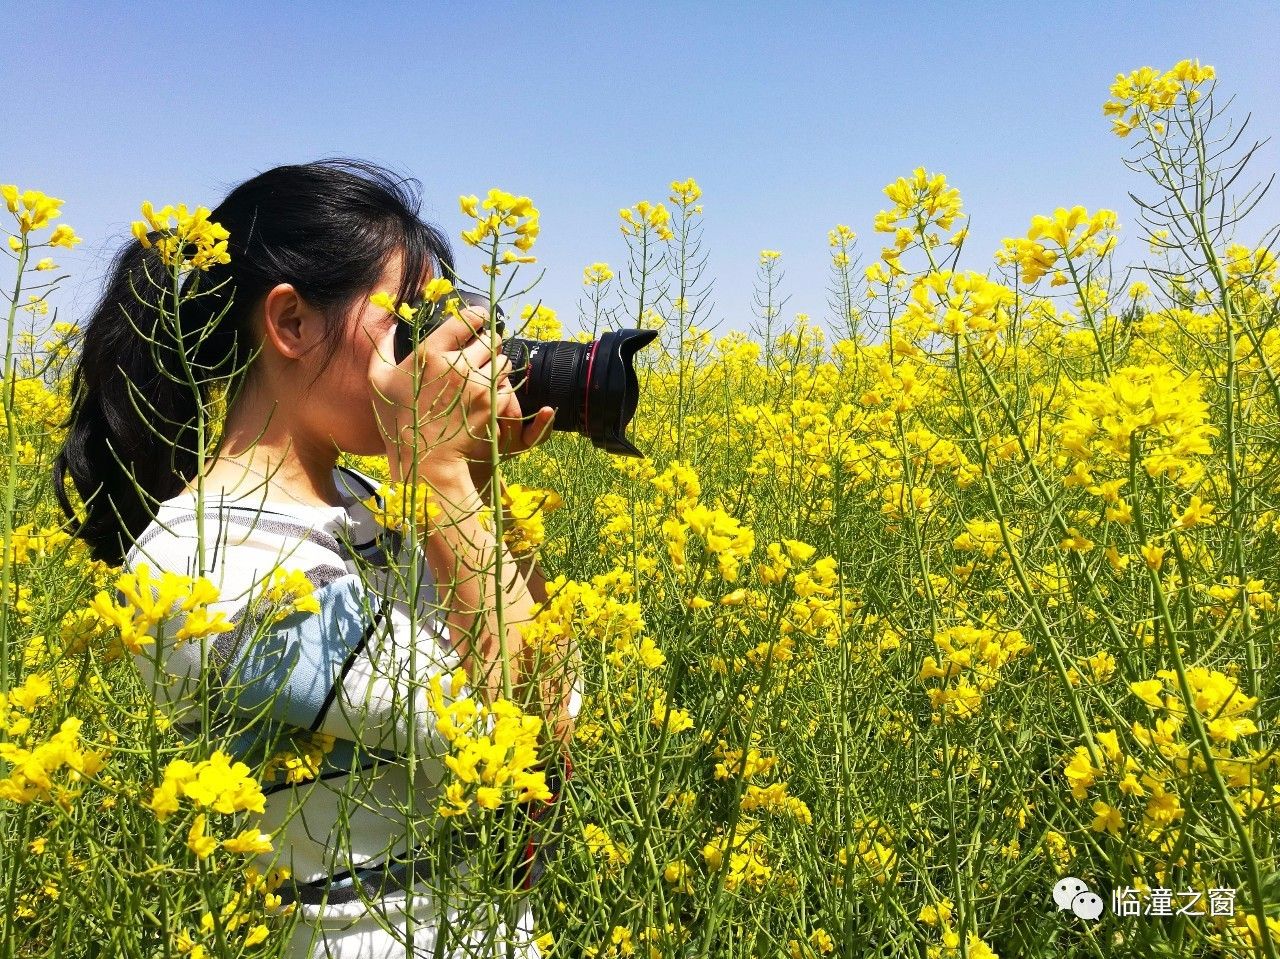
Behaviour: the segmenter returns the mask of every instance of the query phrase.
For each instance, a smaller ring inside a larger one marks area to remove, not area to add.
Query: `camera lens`
[[[626,438],[625,429],[637,410],[640,385],[634,368],[634,353],[658,336],[654,330],[623,329],[604,334],[599,340],[586,343],[571,341],[541,341],[516,338],[504,339],[501,352],[511,360],[510,380],[526,419],[546,405],[556,410],[553,431],[581,433],[606,452],[634,456],[645,455]],[[401,321],[396,329],[395,361],[400,362],[415,348],[410,324]],[[482,296],[470,293],[458,294],[467,303],[487,311],[490,303]],[[443,319],[441,310],[435,309],[421,334],[428,334]],[[503,328],[501,319],[495,324],[500,334]],[[497,318],[504,316],[500,307],[496,311]]]
[[[598,447],[612,453],[636,456],[644,455],[625,437],[625,430],[638,406],[639,386],[633,363],[635,351],[658,336],[653,330],[621,330],[607,333],[598,340],[587,343],[568,341],[536,341],[513,338],[503,342],[502,352],[510,358],[512,365],[511,381],[523,410],[531,415],[544,405],[556,409],[553,430],[584,434]]]
[[[553,429],[570,432],[585,432],[586,425],[584,403],[592,344],[583,344],[570,341],[535,341],[514,338],[503,341],[502,352],[510,358],[512,365],[511,381],[523,409],[533,413],[545,405],[557,409]]]

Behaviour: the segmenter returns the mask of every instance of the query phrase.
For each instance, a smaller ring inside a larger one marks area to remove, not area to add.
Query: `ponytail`
[[[252,312],[272,286],[288,282],[325,317],[327,347],[317,378],[342,346],[346,311],[377,282],[388,258],[398,251],[404,254],[403,283],[396,299],[410,302],[428,269],[436,276],[455,275],[452,253],[444,233],[418,219],[417,180],[400,180],[380,167],[359,160],[334,159],[270,169],[237,186],[207,219],[228,229],[230,262],[187,274],[184,288],[199,278],[199,295],[174,297],[173,275],[155,246],[132,239],[115,255],[103,294],[89,318],[72,378],[67,437],[52,466],[55,494],[73,535],[85,541],[94,559],[118,567],[161,503],[179,494],[199,470],[198,427],[200,410],[210,410],[211,392],[224,384],[232,397],[243,383],[258,344],[253,341]],[[64,487],[69,474],[85,506],[86,518],[79,520]]]

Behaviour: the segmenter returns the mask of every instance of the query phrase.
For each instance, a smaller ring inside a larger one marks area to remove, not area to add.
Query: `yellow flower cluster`
[[[63,530],[47,527],[35,532],[34,524],[26,523],[12,530],[11,535],[10,559],[15,564],[29,563],[38,560],[44,560],[52,556],[57,548],[70,541],[70,536]]]
[[[0,742],[0,755],[11,767],[8,778],[0,780],[0,799],[25,804],[41,799],[47,799],[54,788],[52,777],[65,766],[68,770],[67,779],[72,782],[94,776],[104,765],[105,752],[82,749],[78,735],[83,724],[77,717],[67,717],[49,740],[29,748],[10,741]],[[4,694],[0,692],[0,730],[7,729],[11,737],[30,730],[30,717],[9,715],[9,703],[13,702],[29,711],[37,700],[48,693],[47,682],[33,686],[30,677],[21,689],[11,691],[7,702]],[[66,808],[75,794],[60,787],[57,799]]]
[[[61,215],[59,209],[64,201],[34,190],[20,191],[16,185],[0,185],[0,193],[6,202],[8,210],[17,217],[21,234],[26,234],[46,226],[50,220]]]
[[[585,823],[583,827],[583,838],[588,850],[593,858],[602,861],[610,872],[615,871],[618,866],[627,864],[631,858],[630,850],[618,845],[602,827],[592,823]]]
[[[1184,93],[1188,105],[1196,103],[1201,95],[1198,85],[1215,77],[1213,66],[1200,66],[1198,59],[1184,59],[1164,73],[1146,66],[1127,74],[1118,74],[1110,89],[1113,99],[1103,103],[1103,115],[1112,117],[1113,132],[1124,138],[1141,123],[1150,120],[1152,116],[1172,108],[1176,103],[1179,95]],[[1157,122],[1152,126],[1156,133],[1163,132],[1163,125]]]
[[[7,731],[10,737],[24,736],[31,727],[31,714],[42,702],[52,697],[52,684],[47,674],[36,672],[28,675],[21,685],[10,689],[7,693],[0,690],[0,731]]]
[[[933,223],[944,229],[949,229],[955,219],[962,216],[960,195],[957,189],[947,186],[946,177],[940,173],[931,175],[921,166],[915,169],[911,178],[901,177],[884,188],[883,192],[895,204],[891,210],[878,213],[875,220],[875,229],[879,232],[892,233],[897,223],[918,218]]]
[[[880,885],[886,885],[895,875],[898,858],[893,842],[893,835],[884,824],[874,819],[856,824],[857,840],[839,849],[836,857],[838,868],[833,877],[835,885],[843,887],[846,872],[852,864],[856,869],[856,879],[861,882],[870,881]]]
[[[397,304],[395,299],[391,294],[384,291],[378,291],[369,297],[370,303],[406,321],[411,321],[414,317],[415,312],[411,305],[407,303]]]
[[[477,245],[488,235],[498,236],[499,226],[514,227],[517,238],[513,243],[519,249],[528,251],[539,232],[538,221],[539,213],[528,196],[518,196],[493,187],[484,201],[480,202],[476,196],[461,196],[459,200],[462,212],[480,221],[473,231],[463,234],[463,238],[472,245]],[[490,212],[486,217],[478,212],[477,203],[479,208]]]
[[[949,925],[945,925],[941,934],[941,944],[926,947],[926,959],[958,959],[963,956],[973,959],[999,959],[998,954],[975,932],[969,931],[964,939],[964,949],[961,948],[961,937],[958,931]]]
[[[184,759],[174,759],[166,766],[162,783],[155,788],[148,806],[162,822],[179,810],[182,798],[190,799],[197,808],[207,808],[220,813],[229,814],[241,811],[265,812],[265,799],[258,782],[249,775],[250,769],[245,763],[237,761],[233,763],[230,756],[221,750],[216,750],[211,757],[194,764]]]
[[[1077,746],[1063,770],[1074,799],[1085,800],[1089,789],[1105,774],[1116,782],[1116,789],[1122,796],[1146,799],[1143,819],[1151,828],[1162,829],[1182,817],[1183,809],[1175,787],[1170,789],[1168,770],[1153,768],[1144,772],[1141,765],[1134,757],[1123,754],[1116,731],[1108,730],[1097,733],[1094,738],[1104,765],[1101,769],[1094,764],[1087,746]],[[1093,831],[1117,834],[1123,830],[1124,822],[1123,814],[1106,802],[1095,801],[1092,808],[1094,812]]]
[[[115,585],[128,602],[118,605],[107,591],[99,591],[90,604],[90,609],[105,626],[117,629],[122,643],[131,653],[139,653],[144,644],[154,643],[155,637],[148,634],[151,629],[170,616],[185,613],[183,624],[174,635],[175,640],[189,640],[230,631],[236,628],[226,620],[222,612],[210,615],[208,606],[218,600],[219,594],[216,586],[206,578],[191,578],[165,570],[158,585],[152,581],[150,566],[140,562],[134,571],[120,576]]]
[[[27,303],[20,308],[34,316],[46,316],[48,313],[48,299],[34,294],[29,294]]]
[[[596,262],[584,268],[584,285],[589,286],[600,286],[612,279],[614,275],[607,263],[601,262]]]
[[[292,784],[312,780],[319,774],[323,760],[323,756],[332,750],[336,740],[333,735],[317,732],[310,732],[301,738],[300,751],[284,750],[274,753],[263,766],[262,776],[263,780],[274,780],[279,773],[283,772],[285,782]]]
[[[1056,431],[1061,448],[1070,459],[1088,462],[1092,472],[1109,462],[1127,467],[1132,445],[1136,443],[1139,460],[1151,477],[1166,476],[1189,488],[1204,475],[1204,467],[1193,458],[1212,453],[1210,439],[1220,432],[1210,421],[1209,405],[1202,397],[1201,378],[1195,373],[1185,374],[1168,363],[1158,362],[1146,365],[1121,367],[1103,381],[1085,380],[1076,387],[1067,402],[1063,419]]]
[[[369,297],[369,302],[407,322],[414,321],[420,308],[427,303],[435,304],[455,291],[451,281],[446,278],[434,278],[424,285],[421,295],[421,301],[413,304],[405,303],[397,304],[395,297],[385,291],[378,291]],[[446,301],[444,312],[446,316],[459,315],[459,306],[456,298],[451,297]]]
[[[808,943],[817,954],[824,955],[831,953],[834,949],[834,943],[831,936],[820,926],[812,932],[808,939]],[[807,955],[802,949],[799,941],[791,938],[788,942],[788,949],[791,959],[803,959]]]
[[[942,655],[941,663],[932,655],[926,657],[916,677],[921,684],[930,679],[942,679],[941,685],[927,690],[934,711],[933,722],[940,722],[944,713],[963,719],[975,717],[981,705],[983,695],[995,687],[1005,666],[1013,659],[1030,651],[1031,647],[1019,630],[961,624],[936,632],[934,640]]]
[[[1249,579],[1242,585],[1236,575],[1226,575],[1221,583],[1199,584],[1199,590],[1212,601],[1207,607],[1207,612],[1219,623],[1238,620],[1240,613],[1240,600],[1242,592],[1249,609],[1264,613],[1276,612],[1277,606],[1273,594],[1265,588],[1266,582],[1260,579]]]
[[[744,757],[743,750],[730,748],[724,739],[719,739],[713,755],[721,759],[714,767],[714,777],[718,780],[725,780],[740,777],[746,781],[754,777],[769,775],[774,769],[778,761],[776,756],[764,756],[756,746],[749,747]]]
[[[767,561],[757,566],[757,575],[763,584],[772,585],[780,582],[794,569],[794,563],[807,563],[816,552],[816,547],[795,539],[784,539],[780,541],[768,544],[766,548]]]
[[[34,190],[21,191],[15,184],[0,185],[0,194],[3,198],[9,211],[14,214],[18,221],[20,235],[8,237],[8,245],[15,253],[21,251],[28,242],[28,234],[48,225],[50,221],[60,215],[60,208],[64,201]],[[56,227],[47,241],[48,246],[72,249],[82,240],[70,226],[64,224]],[[46,258],[36,265],[36,270],[54,269],[52,261]]]
[[[258,921],[263,908],[284,917],[296,912],[297,903],[293,902],[282,909],[282,898],[276,891],[293,874],[287,866],[273,867],[265,876],[255,865],[246,865],[242,872],[244,883],[240,890],[230,889],[228,897],[219,910],[218,920],[208,909],[201,914],[198,932],[188,927],[181,928],[173,938],[174,949],[186,959],[207,959],[225,950],[225,944],[231,941],[230,936],[244,929],[243,939],[237,944],[246,950],[267,940],[272,931],[268,925]],[[263,846],[270,839],[263,834],[251,835],[257,830],[246,830],[241,836],[223,843],[232,852]]]
[[[492,188],[483,202],[476,195],[460,196],[459,201],[462,212],[476,220],[476,226],[461,234],[464,241],[470,245],[478,247],[487,239],[492,239],[494,253],[503,238],[503,227],[513,228],[509,235],[513,247],[526,254],[540,233],[539,213],[528,196],[517,196],[497,188]],[[501,263],[536,263],[536,257],[516,254],[513,250],[506,250],[500,259]],[[482,264],[482,268],[487,275],[495,275],[501,272],[501,267]]]
[[[1258,732],[1253,719],[1243,715],[1257,704],[1257,697],[1247,695],[1240,689],[1238,681],[1218,671],[1201,666],[1185,669],[1187,684],[1191,693],[1191,705],[1200,716],[1210,737],[1217,742],[1234,743],[1242,736]],[[1156,679],[1130,683],[1130,688],[1144,703],[1177,720],[1169,729],[1176,729],[1187,713],[1176,672],[1172,670],[1159,670]],[[1153,740],[1152,733],[1135,723],[1135,736],[1149,745]]]
[[[754,533],[737,519],[718,508],[709,508],[699,504],[680,509],[678,518],[670,517],[663,522],[662,531],[671,561],[677,570],[683,571],[686,567],[689,531],[701,538],[703,549],[699,551],[703,557],[714,558],[721,578],[729,582],[737,581],[741,563],[747,560],[754,547]]]
[[[971,271],[960,273],[945,270],[930,272],[916,279],[912,286],[903,322],[905,334],[917,339],[939,332],[955,336],[971,331],[993,334],[1002,329],[1008,320],[1004,310],[1016,299],[1014,292],[1000,283],[989,281],[981,274]]]
[[[685,709],[668,707],[664,691],[659,690],[654,693],[652,702],[653,710],[650,720],[650,724],[659,729],[666,727],[671,734],[675,734],[686,731],[692,728],[694,723],[690,714]]]
[[[812,823],[812,814],[808,806],[800,799],[788,794],[788,783],[780,782],[765,786],[748,784],[740,805],[744,812],[751,812],[762,809],[769,812],[789,815],[797,821],[806,825]]]
[[[187,847],[200,859],[208,858],[220,846],[229,852],[248,855],[271,852],[273,848],[269,835],[251,827],[242,831],[236,836],[221,841],[205,832],[207,821],[207,813],[201,812],[195,816],[187,836]]]
[[[926,486],[909,486],[897,481],[885,484],[881,492],[882,503],[880,509],[883,514],[892,519],[903,519],[912,514],[926,514],[933,509],[933,490]]]
[[[525,305],[520,312],[521,319],[525,321],[519,333],[522,338],[547,341],[560,340],[564,338],[563,328],[554,309],[538,304],[537,306]]]
[[[629,575],[617,569],[592,577],[590,582],[573,581],[560,574],[547,584],[548,601],[534,605],[532,619],[522,627],[522,637],[525,643],[545,656],[552,656],[568,641],[597,643],[605,649],[605,663],[620,671],[659,669],[665,665],[665,656],[649,636],[644,635],[645,625],[639,601],[627,598],[634,594],[634,585]]]
[[[931,926],[948,923],[954,910],[954,904],[950,899],[944,898],[933,904],[926,905],[921,908],[917,918],[921,923]]]
[[[457,778],[446,786],[445,800],[437,809],[442,817],[466,816],[473,807],[483,811],[496,810],[505,800],[522,803],[553,798],[539,767],[538,736],[543,722],[540,717],[526,714],[514,703],[500,698],[490,707],[478,705],[471,696],[446,698],[443,689],[444,677],[438,673],[431,678],[428,700],[436,717],[436,728],[450,743],[450,751],[444,761]],[[467,682],[466,671],[460,668],[449,676],[450,690],[460,690]]]
[[[693,894],[695,890],[692,883],[693,872],[688,863],[682,860],[676,860],[667,863],[663,870],[663,877],[665,881],[671,884],[673,891],[683,894]]]
[[[582,944],[574,945],[586,959],[624,959],[638,954],[653,959],[660,959],[678,949],[687,950],[687,942],[691,937],[690,928],[667,921],[663,930],[650,925],[634,935],[632,930],[623,926],[614,926],[606,939],[601,941],[601,946]],[[549,947],[553,939],[550,933],[534,940],[540,948]],[[637,947],[641,947],[641,952],[637,953]],[[647,951],[642,950],[647,943]]]
[[[1087,746],[1078,746],[1063,770],[1075,799],[1086,799],[1087,791],[1107,774],[1121,797],[1143,802],[1141,818],[1152,841],[1165,835],[1163,849],[1173,849],[1182,842],[1176,834],[1166,834],[1184,815],[1183,797],[1194,793],[1198,777],[1204,783],[1208,778],[1203,752],[1179,736],[1188,717],[1187,703],[1176,670],[1157,670],[1157,678],[1128,684],[1132,693],[1156,714],[1151,726],[1135,721],[1131,727],[1133,737],[1149,761],[1145,765],[1132,756],[1123,754],[1116,731],[1098,732],[1094,738],[1104,767],[1096,766]],[[1261,774],[1275,759],[1265,749],[1252,749],[1241,755],[1232,754],[1231,747],[1259,730],[1253,719],[1244,714],[1255,707],[1259,699],[1244,693],[1235,679],[1209,667],[1195,666],[1184,670],[1191,705],[1211,740],[1214,762],[1228,786],[1240,791],[1228,797],[1243,817],[1280,803],[1280,787],[1273,786],[1270,794],[1259,787]],[[1118,835],[1125,829],[1125,811],[1099,799],[1093,803],[1092,831]],[[1156,867],[1156,878],[1164,882],[1166,865]]]
[[[833,229],[828,232],[829,246],[837,249],[833,256],[833,264],[837,267],[847,267],[850,263],[849,251],[857,236],[853,230],[844,224],[839,224]]]
[[[841,601],[838,588],[840,578],[837,560],[831,556],[825,556],[813,562],[807,568],[796,571],[795,564],[807,564],[816,551],[815,547],[800,541],[788,539],[768,544],[765,562],[757,565],[756,572],[762,583],[768,585],[779,583],[789,575],[793,597],[788,603],[779,625],[780,638],[773,643],[773,658],[786,660],[794,646],[793,635],[822,640],[827,647],[834,647],[839,641],[844,629],[853,623],[857,607],[854,601],[847,597]],[[763,643],[746,655],[754,664],[770,645]],[[730,594],[720,601],[726,605],[732,605],[747,598]]]
[[[703,845],[702,854],[708,868],[715,873],[726,867],[725,853],[728,853],[727,869],[722,877],[725,890],[735,891],[744,886],[760,891],[773,875],[773,869],[764,857],[766,847],[758,834],[744,835],[741,829],[734,837],[731,850],[727,836],[720,836]]]
[[[1072,686],[1078,686],[1086,679],[1093,683],[1104,683],[1114,675],[1117,667],[1115,657],[1107,651],[1103,650],[1084,658],[1082,664],[1086,670],[1084,675],[1074,667],[1067,669],[1067,677]]]
[[[965,531],[954,538],[952,544],[956,550],[979,552],[989,560],[998,553],[1005,553],[1004,540],[999,522],[972,519],[965,522]],[[1016,544],[1022,537],[1022,530],[1016,526],[1008,525],[1007,530],[1011,541]],[[1001,559],[1008,560],[1007,554]]]
[[[1225,928],[1223,935],[1208,934],[1205,939],[1212,947],[1219,950],[1225,955],[1264,954],[1266,948],[1261,926],[1257,916],[1251,912],[1246,914],[1243,910],[1237,907],[1230,925]],[[1272,943],[1280,942],[1280,918],[1264,917],[1267,935]]]
[[[702,191],[692,177],[684,181],[673,181],[670,185],[672,193],[669,199],[672,203],[682,207],[688,207],[693,204],[702,196]],[[701,213],[701,206],[694,207],[694,212]]]
[[[145,219],[132,223],[132,233],[145,248],[152,248],[149,231],[158,231],[166,234],[154,243],[165,264],[174,271],[191,269],[208,270],[212,265],[230,263],[228,247],[229,232],[219,224],[208,221],[211,210],[200,205],[192,214],[184,203],[175,208],[168,204],[156,212],[150,200],[141,203],[141,211]],[[188,250],[193,247],[193,251],[188,257]]]
[[[882,250],[881,258],[895,274],[905,272],[898,258],[918,239],[927,246],[936,245],[940,238],[927,232],[931,225],[948,231],[956,219],[965,216],[961,211],[962,201],[958,189],[948,186],[944,174],[929,174],[924,167],[914,169],[911,178],[901,177],[885,187],[883,192],[894,204],[891,209],[878,211],[874,219],[875,232],[894,234],[893,245]]]
[[[995,260],[1003,265],[1015,264],[1024,283],[1033,284],[1055,267],[1060,256],[1065,256],[1069,262],[1090,256],[1100,258],[1113,250],[1118,239],[1116,234],[1117,216],[1113,210],[1100,209],[1091,215],[1083,206],[1077,205],[1069,209],[1057,207],[1052,216],[1034,215],[1026,237],[1003,239],[1002,247],[995,255]],[[1057,270],[1050,285],[1058,286],[1067,282],[1067,275]]]
[[[515,557],[524,557],[536,551],[545,540],[545,516],[565,505],[563,499],[553,490],[530,487],[514,483],[503,483],[502,501],[511,522],[509,527],[504,528],[504,541]]]
[[[676,511],[696,505],[701,493],[701,482],[695,470],[683,461],[675,460],[663,472],[650,477],[649,481],[667,502],[670,507]]]
[[[264,621],[268,624],[275,624],[297,612],[309,612],[318,613],[320,609],[318,600],[314,597],[314,585],[301,569],[285,570],[278,567],[273,569],[265,589],[259,600],[269,610]]]
[[[636,203],[633,208],[620,210],[619,214],[622,221],[621,232],[625,235],[642,236],[649,228],[653,229],[661,240],[670,240],[674,235],[669,226],[671,213],[660,203],[655,205],[643,200]]]
[[[1228,276],[1236,281],[1242,289],[1250,284],[1273,284],[1280,280],[1280,257],[1266,247],[1252,249],[1244,244],[1228,244],[1223,257],[1223,265]]]
[[[878,457],[860,435],[875,417],[860,410],[854,403],[843,400],[833,408],[830,403],[798,398],[776,409],[767,404],[740,405],[734,413],[744,443],[754,436],[758,448],[746,470],[748,475],[760,478],[781,474],[796,474],[800,479],[815,519],[831,516],[832,504],[828,484],[839,469],[853,486],[870,483],[874,479]],[[912,403],[912,386],[906,382],[898,396],[904,404]],[[869,391],[861,398],[868,402],[880,402]],[[910,379],[910,371],[904,371],[904,381]]]
[[[436,501],[435,493],[426,482],[411,484],[406,482],[382,483],[376,494],[360,502],[369,509],[378,523],[391,531],[404,532],[411,522],[413,528],[420,531],[441,515],[442,509]],[[378,505],[378,497],[382,498],[382,505]]]

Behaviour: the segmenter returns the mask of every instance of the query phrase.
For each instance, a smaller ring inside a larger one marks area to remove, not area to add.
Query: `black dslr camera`
[[[633,362],[635,353],[658,336],[654,330],[624,329],[605,333],[600,339],[587,343],[568,341],[539,341],[516,338],[504,339],[501,351],[512,363],[510,378],[521,407],[532,415],[544,405],[556,409],[552,430],[578,433],[590,439],[595,446],[613,454],[644,456],[625,436],[625,428],[635,414],[640,390]],[[395,362],[399,363],[445,319],[445,303],[452,297],[487,311],[490,303],[484,296],[456,290],[433,305],[420,301],[414,305],[419,324],[399,319],[395,333]],[[501,335],[504,323],[500,318],[495,326]],[[498,317],[504,316],[500,306],[496,308]]]

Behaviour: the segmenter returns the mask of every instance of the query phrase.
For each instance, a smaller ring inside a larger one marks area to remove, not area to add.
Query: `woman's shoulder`
[[[218,497],[206,496],[199,511],[195,496],[188,493],[178,495],[160,503],[152,519],[136,538],[125,556],[125,566],[131,568],[142,560],[179,573],[181,565],[192,565],[202,526],[207,565],[222,564],[231,565],[250,556],[299,554],[313,562],[343,560],[342,531],[347,527],[347,513],[344,507],[292,509],[281,503],[227,502]]]
[[[338,465],[335,469],[334,476],[335,484],[344,495],[351,496],[358,500],[373,498],[381,504],[381,496],[378,492],[384,481],[366,472],[351,466]]]
[[[192,566],[201,517],[204,521],[206,554],[216,546],[220,554],[241,558],[266,552],[271,554],[295,552],[314,563],[351,560],[352,548],[369,547],[384,534],[364,501],[383,502],[379,491],[383,481],[365,471],[352,466],[336,465],[332,477],[345,502],[343,506],[314,506],[272,500],[250,495],[230,499],[206,492],[199,513],[195,494],[188,489],[159,503],[151,521],[139,535],[124,559],[128,569],[145,554],[153,568],[159,565],[179,571],[182,565]]]

